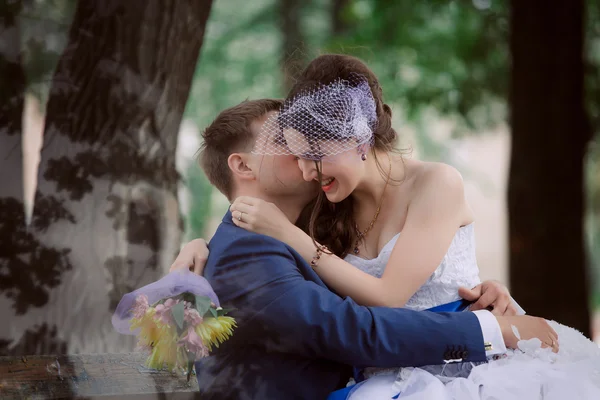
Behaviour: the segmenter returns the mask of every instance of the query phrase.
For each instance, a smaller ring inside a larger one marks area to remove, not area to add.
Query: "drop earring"
[[[364,161],[366,161],[367,157],[366,154],[363,153],[361,156],[361,160]]]

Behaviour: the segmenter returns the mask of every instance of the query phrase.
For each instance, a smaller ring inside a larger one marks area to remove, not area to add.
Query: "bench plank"
[[[94,354],[29,356],[23,357],[0,357],[0,399],[49,399],[72,398],[139,398],[170,399],[175,398],[190,399],[196,397],[198,387],[195,375],[192,375],[188,383],[185,375],[180,375],[167,371],[155,371],[144,367],[146,355],[138,353],[125,353],[121,354]]]

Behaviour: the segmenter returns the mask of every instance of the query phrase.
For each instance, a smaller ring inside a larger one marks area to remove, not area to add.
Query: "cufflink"
[[[491,351],[493,348],[492,343],[490,342],[486,342],[485,341],[484,346],[486,353],[487,351]]]

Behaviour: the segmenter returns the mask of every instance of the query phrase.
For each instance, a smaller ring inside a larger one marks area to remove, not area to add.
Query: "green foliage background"
[[[300,55],[305,61],[324,52],[340,52],[355,55],[366,61],[380,78],[387,102],[393,105],[397,120],[414,128],[417,133],[415,145],[426,158],[444,161],[449,143],[440,142],[428,134],[430,121],[441,118],[451,119],[454,123],[453,137],[477,134],[507,123],[507,106],[510,60],[508,44],[509,26],[508,2],[488,0],[436,0],[420,1],[348,0],[337,15],[333,15],[333,1],[313,0],[303,3],[301,11],[301,33],[305,42]],[[240,0],[215,0],[186,115],[201,127],[206,126],[219,111],[246,98],[283,97],[281,63],[284,31],[279,23],[279,9],[284,2],[277,0],[244,1]],[[587,74],[588,108],[596,138],[590,149],[588,160],[588,203],[590,212],[587,218],[590,258],[594,272],[600,270],[600,147],[597,139],[600,126],[600,5],[588,0],[587,49]],[[189,168],[188,177],[195,199],[188,221],[188,236],[205,236],[203,220],[211,212],[205,204],[207,187],[198,168]],[[343,27],[342,32],[332,32],[335,18]],[[600,306],[600,290],[597,286],[595,301]]]
[[[323,52],[340,52],[355,55],[366,61],[380,78],[387,102],[393,106],[396,123],[414,128],[417,134],[414,145],[426,159],[445,161],[450,144],[433,137],[429,132],[432,121],[444,118],[453,122],[453,137],[473,135],[507,124],[507,104],[510,67],[508,5],[507,0],[429,0],[425,1],[359,0],[298,0],[302,49],[293,55],[306,61]],[[286,32],[279,17],[291,0],[215,0],[185,114],[201,129],[212,121],[218,112],[247,98],[284,97],[282,65],[287,66],[282,49]],[[45,102],[51,76],[64,46],[76,0],[31,0],[22,2],[21,25],[23,59],[29,82],[29,91]],[[586,224],[592,269],[596,282],[600,282],[600,80],[600,2],[587,0],[586,83],[588,112],[596,138],[591,145],[587,161],[588,212]],[[184,182],[194,198],[189,214],[185,216],[186,238],[205,236],[208,217],[222,210],[211,210],[212,189],[195,163],[190,162],[183,174]],[[595,302],[600,306],[600,284],[595,284]]]

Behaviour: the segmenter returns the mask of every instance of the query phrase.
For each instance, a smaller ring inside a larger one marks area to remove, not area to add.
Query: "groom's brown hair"
[[[208,127],[202,132],[203,143],[200,150],[199,163],[210,182],[213,185],[231,201],[232,187],[232,174],[228,166],[228,159],[231,154],[236,152],[249,151],[254,144],[255,138],[250,128],[252,123],[269,112],[279,110],[282,104],[282,100],[272,99],[261,99],[257,100],[247,100],[237,105],[222,111]]]

